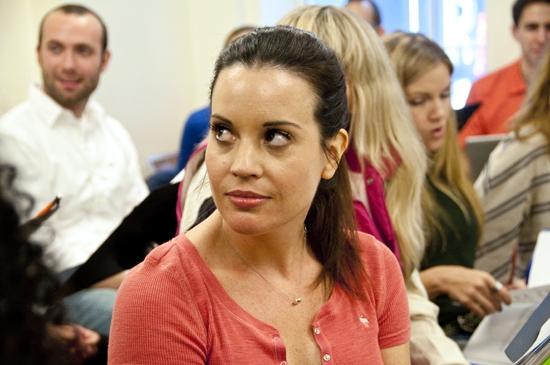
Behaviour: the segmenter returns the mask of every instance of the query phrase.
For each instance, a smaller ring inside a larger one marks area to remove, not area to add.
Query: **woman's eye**
[[[290,141],[291,137],[288,133],[276,130],[271,130],[266,133],[266,135],[265,139],[268,144],[275,147],[283,147],[287,145]]]
[[[409,99],[409,101],[408,101],[411,106],[416,106],[421,105],[424,101],[424,99],[422,98],[417,98],[413,99]]]
[[[235,140],[235,139],[230,130],[227,128],[223,126],[219,126],[213,125],[211,128],[215,135],[215,137],[218,141],[225,142],[230,142]]]
[[[447,92],[443,92],[441,95],[441,98],[446,99],[450,97],[450,91],[445,91]]]

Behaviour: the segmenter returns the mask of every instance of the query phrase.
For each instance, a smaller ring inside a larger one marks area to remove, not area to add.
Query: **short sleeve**
[[[377,285],[385,285],[385,299],[380,309],[379,322],[380,331],[379,336],[379,340],[380,348],[387,348],[402,344],[409,340],[410,332],[410,328],[409,311],[405,286],[400,266],[395,256],[384,246],[382,250],[385,270],[385,282]]]
[[[156,260],[148,258],[143,263],[133,268],[120,287],[115,305],[110,335],[109,352],[109,364],[116,365],[126,364],[147,365],[206,364],[207,339],[205,326],[190,288],[189,282],[171,266],[159,264]]]
[[[402,273],[397,259],[387,247],[370,235],[359,233],[359,237],[361,246],[361,256],[369,278],[369,285],[372,289],[375,303],[379,329],[378,340],[380,348],[387,348],[402,344],[409,340],[410,330],[409,312],[405,285]],[[369,288],[365,291],[369,292]]]

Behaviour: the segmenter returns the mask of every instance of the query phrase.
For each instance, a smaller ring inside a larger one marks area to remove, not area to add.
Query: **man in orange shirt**
[[[459,133],[459,140],[461,147],[465,146],[466,136],[507,133],[511,129],[507,122],[520,107],[526,94],[527,86],[540,62],[550,38],[550,0],[516,0],[512,11],[514,23],[512,27],[512,35],[520,43],[522,55],[519,60],[508,66],[477,80],[473,85],[467,100],[466,106],[480,103],[479,108],[474,112]]]

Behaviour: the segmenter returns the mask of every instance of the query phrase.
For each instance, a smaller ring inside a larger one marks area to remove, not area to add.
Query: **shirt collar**
[[[59,104],[43,91],[41,84],[35,83],[31,83],[29,90],[29,98],[33,105],[37,107],[42,118],[48,127],[52,127],[57,122],[64,116],[67,118],[77,119],[71,111],[59,105]],[[88,102],[83,113],[91,121],[95,120],[98,116],[104,112],[102,107],[92,100],[88,100]]]

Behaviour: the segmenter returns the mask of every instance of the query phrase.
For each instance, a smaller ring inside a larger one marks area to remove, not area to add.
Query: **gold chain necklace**
[[[241,256],[233,246],[227,237],[225,233],[222,220],[222,225],[221,229],[224,239],[239,259],[249,268],[258,275],[265,281],[266,281],[271,288],[284,296],[292,301],[292,305],[298,305],[302,301],[303,279],[303,263],[304,253],[306,245],[307,233],[307,229],[304,224],[304,236],[303,240],[304,244],[304,249],[302,250],[302,254],[300,266],[299,296],[297,298],[293,298],[276,287],[263,275],[258,271]]]

